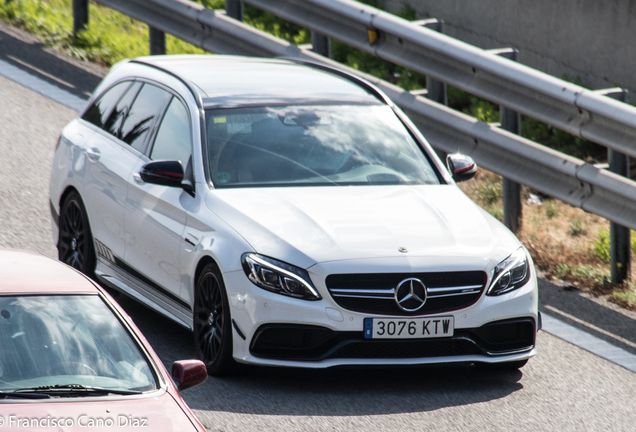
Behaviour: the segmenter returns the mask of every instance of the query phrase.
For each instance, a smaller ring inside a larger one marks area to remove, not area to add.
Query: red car
[[[82,274],[61,263],[34,253],[14,250],[0,250],[0,431],[26,430],[33,431],[43,430],[72,431],[99,430],[138,431],[142,429],[156,431],[206,431],[179,395],[179,391],[204,381],[208,375],[204,364],[197,359],[175,362],[169,375],[145,338],[127,315],[108,294]]]

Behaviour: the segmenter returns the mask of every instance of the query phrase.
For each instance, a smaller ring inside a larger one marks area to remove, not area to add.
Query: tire
[[[236,363],[233,357],[233,347],[231,318],[228,299],[222,277],[218,268],[215,264],[209,263],[204,268],[196,283],[193,326],[194,342],[197,355],[205,363],[209,376],[222,376],[231,374],[236,369]]]
[[[528,363],[528,359],[523,360],[513,361],[508,362],[498,363],[476,363],[476,367],[486,370],[513,371],[520,369]]]
[[[59,260],[78,270],[94,280],[95,277],[95,268],[96,262],[94,245],[89,223],[83,203],[78,193],[73,190],[64,200],[61,207],[59,223],[59,235],[57,247]]]

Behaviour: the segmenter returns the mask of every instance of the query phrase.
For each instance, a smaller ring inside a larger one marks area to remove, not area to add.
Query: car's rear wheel
[[[236,364],[232,356],[232,342],[231,319],[228,300],[223,281],[218,267],[214,263],[209,263],[204,268],[197,282],[194,310],[194,341],[197,354],[206,365],[209,375],[220,376],[230,374],[235,368]]]
[[[61,206],[59,230],[59,237],[57,246],[59,260],[71,266],[94,279],[94,272],[96,263],[94,246],[89,224],[85,209],[82,200],[78,193],[74,191],[68,194]]]

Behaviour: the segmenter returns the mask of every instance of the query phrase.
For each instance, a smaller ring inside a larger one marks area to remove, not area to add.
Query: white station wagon
[[[377,88],[347,73],[322,66],[287,61],[209,55],[136,58],[116,64],[96,90],[84,112],[64,129],[56,149],[49,188],[54,235],[61,259],[110,288],[121,291],[193,331],[195,348],[211,374],[225,374],[238,363],[320,368],[341,365],[404,365],[461,362],[520,368],[533,354],[540,321],[536,276],[529,254],[509,230],[468,199],[454,183],[472,178],[477,168],[468,156],[450,155],[445,166],[407,117]]]

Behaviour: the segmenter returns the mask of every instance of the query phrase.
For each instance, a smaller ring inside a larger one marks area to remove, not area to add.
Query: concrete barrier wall
[[[436,18],[445,20],[445,34],[485,49],[511,47],[520,49],[519,62],[560,78],[566,74],[573,79],[580,78],[580,84],[591,89],[596,89],[619,86],[630,90],[629,103],[636,104],[636,0],[410,0],[384,0],[384,9],[395,14],[407,3],[415,10],[418,19]]]

